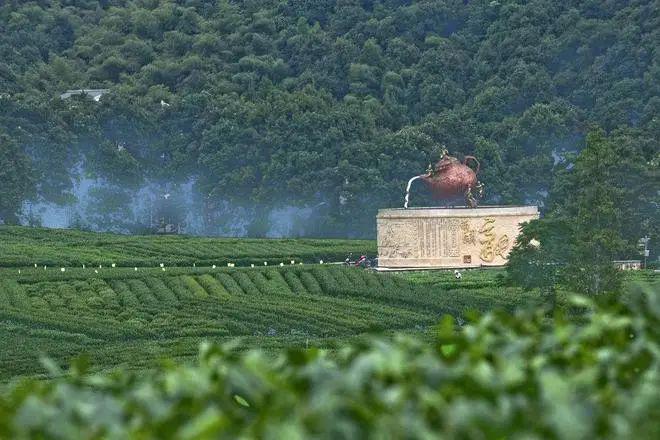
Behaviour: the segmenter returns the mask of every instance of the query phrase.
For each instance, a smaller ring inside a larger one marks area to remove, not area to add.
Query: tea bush
[[[356,282],[354,290],[322,290],[317,277],[326,276],[334,280],[382,277],[356,269],[347,269],[331,266],[288,266],[284,267],[232,268],[178,268],[133,270],[124,268],[78,269],[63,272],[41,269],[3,270],[0,291],[0,380],[7,380],[18,374],[36,374],[44,372],[36,361],[40,353],[46,353],[64,365],[74,353],[87,352],[101,369],[123,364],[131,368],[156,362],[158,358],[182,351],[191,357],[200,337],[220,338],[217,343],[229,337],[270,337],[264,347],[284,347],[301,343],[294,335],[305,335],[305,345],[326,347],[328,338],[348,338],[368,331],[418,328],[418,333],[439,318],[438,309],[426,310],[412,303],[405,307],[392,306],[384,296],[382,301],[365,301],[367,294],[361,291],[367,282]],[[412,301],[414,288],[410,287],[404,296]],[[314,289],[304,288],[303,279]],[[63,332],[73,336],[65,338],[59,337]]]
[[[288,239],[208,238],[181,236],[128,236],[105,233],[101,234],[72,230],[54,230],[0,225],[0,267],[33,267],[35,263],[40,267],[45,265],[50,267],[93,266],[114,264],[125,267],[157,267],[162,263],[168,266],[210,266],[214,264],[225,267],[227,263],[234,263],[238,266],[263,265],[265,260],[271,266],[292,261],[310,263],[317,263],[321,260],[328,261],[342,261],[351,252],[367,252],[374,256],[376,252],[376,243],[372,240],[318,239]]]
[[[5,438],[343,438],[637,438],[660,438],[660,296],[657,290],[637,291],[624,300],[601,306],[581,297],[570,300],[584,310],[584,320],[578,324],[559,314],[548,320],[543,311],[491,312],[460,326],[449,316],[439,321],[431,344],[409,336],[398,336],[393,339],[363,338],[332,352],[318,349],[290,348],[273,355],[258,351],[241,352],[235,342],[223,345],[203,343],[195,366],[169,362],[152,371],[138,373],[126,370],[90,375],[85,358],[74,363],[70,371],[63,374],[54,362],[44,361],[54,379],[47,381],[29,381],[13,385],[0,398],[0,437]]]
[[[0,269],[0,298],[0,382],[22,374],[35,375],[43,372],[36,359],[44,352],[64,366],[75,353],[87,352],[100,369],[121,365],[136,369],[140,365],[153,365],[161,357],[177,356],[177,352],[192,357],[200,337],[207,337],[218,343],[233,337],[243,337],[247,348],[255,341],[268,349],[295,346],[325,347],[371,332],[409,331],[424,339],[427,328],[447,312],[461,318],[468,309],[488,310],[494,307],[509,309],[536,305],[534,294],[488,284],[489,275],[476,271],[464,275],[466,283],[486,281],[488,287],[477,289],[445,289],[436,281],[451,282],[442,272],[433,279],[414,274],[401,275],[379,274],[359,269],[330,265],[279,265],[274,267],[236,268],[149,268],[78,268],[65,271],[29,268],[21,270]],[[70,338],[48,337],[50,332],[71,334]]]

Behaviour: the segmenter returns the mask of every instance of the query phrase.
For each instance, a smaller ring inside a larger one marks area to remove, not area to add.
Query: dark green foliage
[[[541,312],[491,313],[458,327],[449,315],[438,321],[431,344],[405,335],[390,340],[366,338],[349,343],[336,352],[299,347],[273,353],[236,351],[236,345],[201,344],[196,366],[168,363],[150,372],[90,373],[88,359],[78,359],[66,374],[52,361],[42,362],[54,378],[48,381],[29,381],[12,387],[0,397],[0,436],[8,438],[134,437],[221,438],[616,438],[658,438],[660,394],[660,310],[657,291],[646,290],[631,295],[625,303],[600,307],[583,298],[574,298],[575,304],[584,309],[584,320],[579,325],[558,315],[549,320]]]
[[[204,288],[191,276],[182,276],[181,278],[183,282],[187,289],[192,292],[194,297],[199,298],[204,298],[208,297],[208,294]]]
[[[250,278],[245,272],[241,271],[242,272],[236,272],[232,274],[232,277],[237,283],[240,287],[243,293],[250,295],[258,295],[260,292],[258,287],[254,284]]]
[[[173,291],[177,299],[182,300],[189,299],[193,297],[192,293],[188,290],[183,281],[180,277],[165,277],[164,281],[168,288]]]
[[[618,135],[607,138],[602,131],[594,131],[589,134],[586,147],[576,159],[575,168],[565,177],[565,181],[556,192],[555,197],[564,197],[563,201],[557,200],[553,216],[570,221],[573,231],[574,254],[566,274],[568,283],[575,289],[588,293],[619,290],[620,279],[612,268],[612,260],[639,256],[635,247],[641,236],[650,234],[657,237],[660,226],[658,219],[658,203],[660,199],[656,188],[660,185],[660,176],[657,169],[653,173],[645,160],[640,147],[624,136]]]
[[[526,289],[538,288],[551,309],[555,306],[557,284],[564,282],[568,267],[573,260],[574,249],[578,244],[573,241],[572,225],[567,221],[548,218],[534,220],[523,226],[514,246],[508,257],[507,272],[510,281]]]
[[[20,212],[22,202],[31,196],[34,189],[34,182],[30,165],[29,160],[9,137],[5,135],[1,124],[0,127],[0,186],[1,190],[0,201],[0,222],[7,224],[13,224],[18,222],[17,214]]]
[[[652,165],[644,162],[642,148],[633,144],[625,133],[618,133],[607,138],[601,130],[594,130],[588,135],[586,147],[575,160],[574,168],[560,175],[550,196],[551,206],[547,216],[524,227],[509,258],[509,275],[513,281],[528,288],[539,287],[549,292],[554,290],[555,284],[560,283],[575,291],[591,294],[620,291],[622,277],[612,263],[613,259],[640,258],[636,247],[638,240],[645,235],[657,238],[659,225],[657,218],[658,194],[656,190],[660,176],[652,171]],[[532,240],[540,242],[535,246],[529,244]]]
[[[124,281],[116,280],[112,280],[110,284],[112,288],[117,294],[119,305],[123,308],[128,308],[136,306],[139,304],[139,300],[135,296]]]
[[[151,305],[156,304],[158,301],[155,296],[151,291],[151,289],[147,286],[143,280],[139,279],[131,279],[126,281],[128,286],[138,299],[140,303]]]
[[[322,292],[322,288],[317,280],[312,273],[307,271],[303,271],[299,273],[301,283],[307,291],[311,294],[319,294]]]
[[[240,286],[229,274],[224,272],[217,273],[215,276],[227,291],[232,295],[240,295],[244,293]]]
[[[144,281],[149,287],[156,297],[161,301],[171,302],[175,302],[177,298],[173,291],[164,283],[163,279],[154,277],[149,277],[144,279]]]
[[[303,283],[294,271],[285,271],[283,276],[287,284],[292,292],[296,294],[301,294],[308,293]]]
[[[445,143],[452,152],[477,155],[481,159],[488,202],[516,203],[540,201],[569,162],[566,158],[583,148],[587,127],[594,122],[610,133],[625,128],[630,144],[640,146],[639,164],[657,160],[658,68],[654,55],[658,39],[657,12],[654,2],[514,1],[388,1],[190,2],[111,0],[100,2],[2,2],[0,17],[0,127],[30,159],[39,183],[39,197],[63,203],[72,199],[70,171],[83,160],[87,173],[106,179],[111,187],[97,194],[95,227],[139,227],[127,224],[127,195],[139,181],[186,182],[193,174],[210,215],[206,227],[231,224],[223,210],[227,205],[245,208],[253,235],[265,234],[269,209],[290,205],[315,207],[313,218],[304,226],[291,229],[313,236],[373,236],[376,208],[400,205],[406,179],[425,169],[438,145]],[[79,97],[61,101],[58,95],[69,88],[110,88],[99,102]],[[413,203],[424,203],[421,189],[415,188]],[[105,200],[113,208],[104,214]],[[19,161],[18,150],[9,161]]]

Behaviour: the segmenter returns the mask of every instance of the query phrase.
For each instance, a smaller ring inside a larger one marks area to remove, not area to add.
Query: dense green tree
[[[547,217],[526,225],[511,255],[508,273],[514,281],[527,287],[539,287],[546,294],[554,291],[555,284],[561,283],[581,292],[592,294],[615,291],[620,288],[621,277],[612,264],[613,260],[636,257],[638,240],[643,236],[657,237],[658,185],[657,165],[652,161],[646,161],[639,145],[635,145],[626,133],[620,133],[607,137],[601,129],[595,129],[588,134],[585,147],[573,163],[558,173],[553,190],[549,198],[551,203]],[[538,242],[536,246],[530,245],[531,240]]]
[[[14,224],[18,222],[17,214],[19,213],[23,201],[30,197],[34,188],[34,182],[29,161],[27,157],[21,153],[19,148],[16,145],[9,137],[0,131],[0,187],[2,190],[0,197],[0,220],[6,224]]]
[[[658,64],[653,56],[658,35],[658,12],[651,1],[601,3],[534,1],[485,2],[377,0],[372,2],[350,1],[174,2],[167,0],[108,0],[101,2],[46,0],[37,2],[3,2],[0,13],[0,125],[31,160],[39,181],[39,199],[58,202],[68,199],[74,181],[71,170],[96,173],[98,177],[135,185],[137,180],[198,181],[198,192],[214,206],[233,206],[237,199],[251,211],[258,205],[267,211],[283,204],[326,207],[317,211],[334,226],[314,232],[329,235],[349,232],[364,236],[373,234],[375,221],[355,225],[354,217],[373,217],[377,208],[400,205],[406,178],[424,170],[429,159],[427,145],[411,146],[401,160],[393,155],[392,137],[401,132],[423,132],[433,144],[446,144],[453,153],[479,155],[489,203],[553,203],[545,199],[562,167],[557,162],[583,149],[587,128],[594,122],[629,145],[638,145],[640,161],[653,161],[657,150],[659,97]],[[103,160],[103,145],[124,143],[141,172],[126,172],[122,160]],[[64,90],[79,88],[109,88],[98,104],[84,99],[58,100]]]
[[[556,293],[557,285],[563,282],[567,267],[573,259],[574,251],[573,232],[569,223],[563,220],[545,219],[534,220],[523,226],[522,230],[510,254],[507,269],[508,276],[512,282],[527,289],[538,288],[550,310],[554,310],[556,302]]]
[[[657,220],[660,197],[657,190],[660,184],[657,145],[651,147],[656,141],[646,140],[641,136],[634,136],[634,130],[619,130],[606,138],[602,130],[595,130],[588,135],[586,147],[577,158],[573,167],[561,171],[555,180],[555,186],[550,198],[550,208],[554,215],[578,220],[577,224],[609,231],[606,235],[619,237],[620,241],[611,243],[593,251],[604,252],[614,252],[619,257],[631,258],[636,256],[635,246],[640,237],[647,235],[657,236],[659,224]]]
[[[641,204],[651,202],[644,197],[657,192],[657,176],[654,180],[647,164],[636,146],[618,137],[606,138],[602,130],[589,132],[585,148],[578,157],[572,170],[565,175],[566,183],[560,181],[562,202],[556,208],[556,216],[573,222],[574,240],[577,244],[573,265],[567,275],[573,284],[579,284],[578,288],[583,291],[599,292],[605,290],[617,290],[618,283],[612,268],[612,260],[628,256],[641,236],[640,232],[644,227],[644,216],[650,212]]]

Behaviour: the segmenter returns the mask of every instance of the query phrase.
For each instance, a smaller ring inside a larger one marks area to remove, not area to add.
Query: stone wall
[[[453,208],[430,208],[384,209],[379,211],[377,218],[377,234],[379,261],[379,268],[456,268],[504,265],[519,232],[520,224],[539,217],[537,206],[487,206],[476,208],[457,207]]]

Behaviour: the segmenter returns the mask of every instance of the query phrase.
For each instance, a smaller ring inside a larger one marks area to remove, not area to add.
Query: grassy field
[[[317,263],[321,260],[330,261],[343,261],[348,253],[376,255],[376,245],[374,240],[299,239],[206,238],[183,236],[131,236],[112,234],[93,233],[73,230],[60,230],[6,226],[0,226],[0,267],[50,266],[115,265],[126,267],[155,267],[162,263],[171,266],[190,266],[194,264],[202,266],[225,265],[230,262],[240,265],[261,264],[266,261],[270,264],[289,263],[291,259],[308,263]]]

